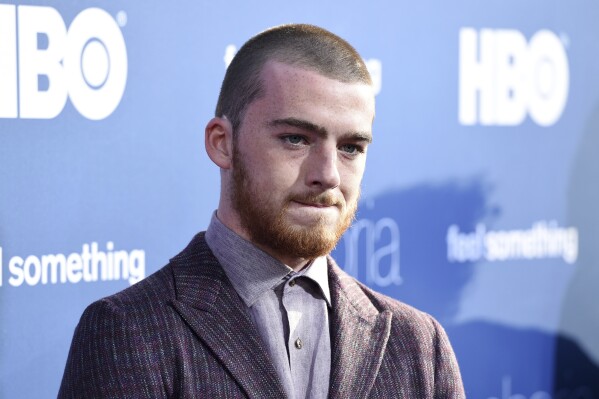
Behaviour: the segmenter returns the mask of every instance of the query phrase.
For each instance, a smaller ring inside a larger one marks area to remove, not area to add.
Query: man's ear
[[[232,163],[233,149],[233,132],[231,122],[225,117],[215,117],[209,121],[205,129],[205,146],[207,154],[214,163],[222,169],[229,169]]]

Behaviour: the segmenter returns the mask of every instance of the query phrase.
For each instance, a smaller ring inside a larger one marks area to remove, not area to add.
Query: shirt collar
[[[327,267],[328,263],[326,257],[322,256],[317,258],[309,265],[303,269],[298,274],[311,279],[318,285],[326,301],[328,306],[331,307],[330,290],[329,288],[328,273]]]
[[[236,291],[248,307],[252,307],[261,295],[279,285],[289,275],[295,275],[292,268],[284,264],[263,251],[228,228],[217,217],[214,211],[205,236],[206,242],[220,263]],[[296,274],[309,278],[318,284],[328,305],[331,306],[326,257],[322,256],[316,259],[309,265]]]

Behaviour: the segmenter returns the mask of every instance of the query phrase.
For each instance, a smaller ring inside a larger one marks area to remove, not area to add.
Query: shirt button
[[[289,283],[290,288],[291,287],[295,286],[296,282],[294,278],[293,281],[292,279]]]
[[[295,346],[297,349],[301,349],[303,345],[303,343],[301,339],[299,337],[295,342]]]

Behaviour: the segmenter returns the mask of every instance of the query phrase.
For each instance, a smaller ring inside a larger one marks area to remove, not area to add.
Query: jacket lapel
[[[208,346],[227,369],[249,397],[287,397],[260,337],[242,301],[228,280],[222,268],[204,240],[204,235],[201,233],[196,236],[185,250],[170,261],[173,266],[177,299],[172,304],[196,335]]]
[[[329,257],[329,281],[331,293],[332,308],[331,323],[332,363],[329,394],[329,398],[366,398],[372,388],[380,367],[385,351],[391,328],[391,311],[379,312],[354,279],[339,269],[333,260]]]

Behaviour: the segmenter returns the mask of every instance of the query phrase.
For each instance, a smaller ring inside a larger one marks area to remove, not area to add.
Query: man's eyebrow
[[[348,133],[348,134],[343,136],[345,138],[357,141],[361,141],[365,142],[369,144],[372,143],[372,135],[369,133],[356,132]]]
[[[298,128],[304,130],[310,131],[315,133],[319,136],[324,138],[328,136],[329,133],[325,127],[320,126],[308,121],[291,117],[290,118],[276,119],[268,122],[268,126],[272,127],[284,125]],[[364,141],[368,143],[372,143],[372,136],[370,133],[360,132],[349,132],[341,136],[344,138],[359,141]]]
[[[320,136],[325,137],[328,135],[327,129],[323,127],[308,121],[290,117],[291,118],[277,119],[273,120],[268,123],[268,126],[274,127],[284,125],[299,128],[305,130],[314,132]]]

